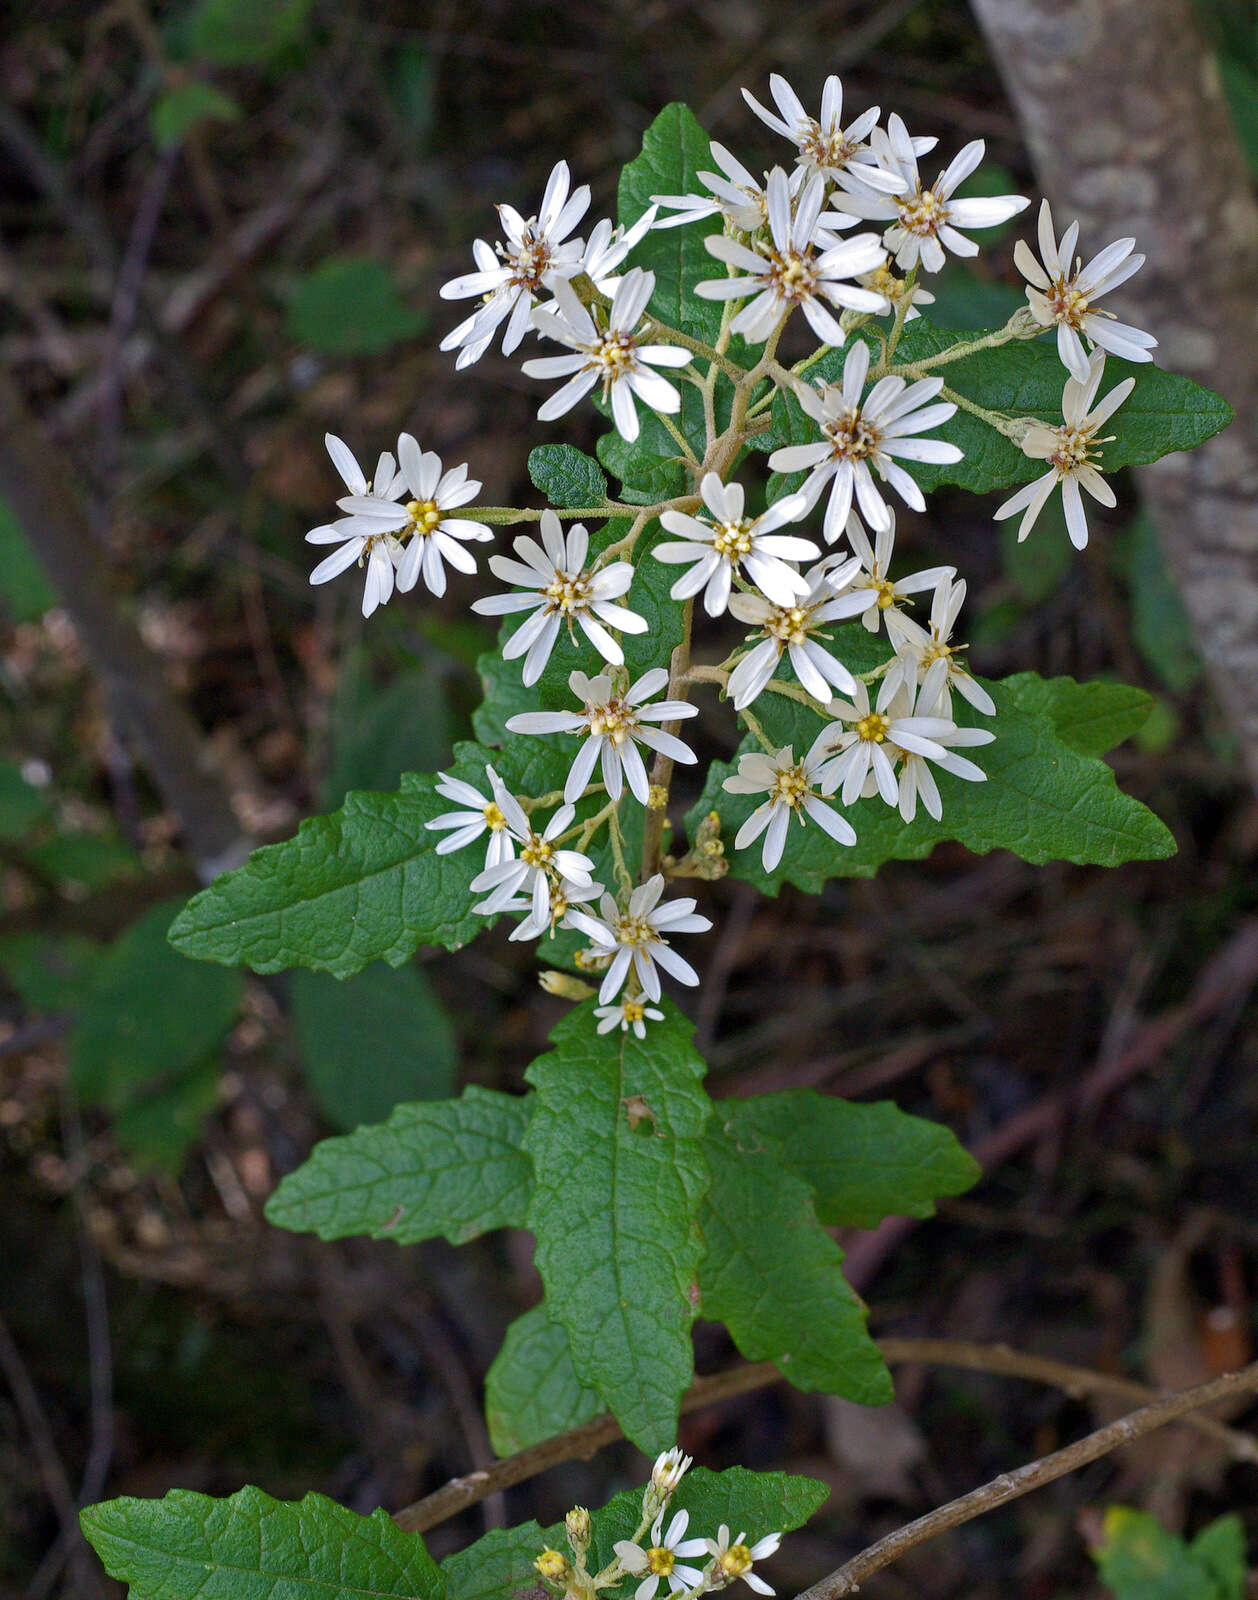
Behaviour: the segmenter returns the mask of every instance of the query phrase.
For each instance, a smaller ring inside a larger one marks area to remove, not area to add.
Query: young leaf
[[[1217,433],[1232,420],[1232,409],[1220,396],[1190,380],[1147,364],[1133,364],[1109,357],[1101,387],[1104,394],[1129,375],[1136,380],[1134,390],[1104,429],[1115,438],[1102,447],[1101,470],[1108,475],[1124,466],[1147,464],[1170,452],[1189,449]],[[1065,372],[1051,341],[1015,341],[920,372],[921,377],[940,375],[947,387],[989,410],[1011,418],[1036,417],[1051,424],[1060,421]],[[1017,444],[971,412],[962,409],[930,435],[957,445],[964,453],[962,461],[945,465],[904,464],[925,492],[947,483],[980,493],[1008,488],[1043,474],[1044,463],[1027,457]],[[938,329],[923,317],[908,326],[893,363],[911,379],[913,364],[984,335],[980,332]],[[773,403],[773,428],[758,439],[754,448],[773,450],[784,444],[811,442],[819,435],[791,392],[781,390]],[[845,351],[830,352],[808,372],[809,382],[840,382]],[[803,478],[782,479],[782,487],[792,486]]]
[[[724,270],[703,246],[706,233],[722,231],[719,217],[698,224],[649,232],[634,250],[631,262],[656,273],[656,286],[649,310],[662,321],[710,344],[718,337],[722,315],[720,303],[695,297],[694,285],[701,280],[724,276]],[[620,224],[631,225],[649,208],[652,194],[690,194],[707,192],[697,173],[714,167],[709,138],[686,105],[673,102],[661,111],[644,133],[641,153],[621,173],[618,199]]]
[[[924,1218],[933,1215],[936,1199],[961,1193],[977,1181],[982,1171],[948,1128],[903,1112],[891,1102],[859,1104],[801,1089],[717,1103],[715,1121],[740,1150],[755,1150],[765,1140],[781,1149],[781,1165],[811,1187],[817,1218],[822,1224],[872,1228],[890,1214]]]
[[[445,856],[435,853],[440,834],[425,829],[426,821],[451,809],[451,802],[435,792],[435,777],[405,774],[396,794],[351,793],[336,813],[306,820],[293,839],[255,851],[243,867],[220,877],[190,901],[171,926],[171,943],[186,956],[232,965],[244,963],[263,973],[304,965],[346,978],[377,958],[397,967],[425,943],[456,949],[492,920],[474,913],[470,881],[484,868],[484,854],[477,842]],[[568,765],[550,740],[516,739],[501,753],[468,744],[457,745],[452,771],[484,792],[486,764],[494,764],[512,791],[538,796],[562,786]]]
[[[570,1013],[552,1032],[553,1051],[532,1064],[525,1076],[537,1091],[537,1106],[523,1143],[535,1165],[535,1188],[526,1223],[537,1236],[537,1265],[546,1288],[548,1311],[568,1332],[574,1370],[583,1384],[595,1386],[630,1438],[649,1454],[674,1441],[680,1397],[692,1377],[693,1355],[689,1334],[700,1249],[693,1222],[708,1181],[699,1139],[710,1109],[700,1083],[705,1067],[691,1046],[692,1026],[668,1000],[665,1021],[653,1024],[642,1042],[627,1034],[598,1036],[591,1002]]]
[[[1032,673],[1002,681],[985,683],[998,708],[995,717],[980,719],[954,697],[954,713],[994,732],[995,743],[966,752],[987,775],[981,784],[938,773],[943,818],[938,823],[921,808],[910,825],[878,798],[860,800],[843,810],[858,835],[855,846],[841,847],[815,826],[791,825],[782,862],[771,875],[763,872],[759,842],[744,850],[731,849],[735,833],[757,803],[757,797],[727,794],[720,785],[733,766],[714,762],[702,797],[686,821],[692,838],[700,821],[715,809],[721,818],[731,872],[773,894],[784,880],[814,894],[829,877],[871,875],[888,859],[922,859],[942,839],[958,840],[977,854],[1005,847],[1035,865],[1054,859],[1111,866],[1133,859],[1162,859],[1174,853],[1174,838],[1150,810],[1119,790],[1107,764],[1072,747],[1042,709],[1043,695]],[[771,742],[805,752],[824,724],[821,716],[795,701],[767,692],[756,702],[756,711]],[[741,748],[745,751],[759,748],[749,737]],[[834,651],[843,660],[842,643]]]
[[[440,1234],[456,1245],[497,1227],[523,1226],[531,1184],[531,1164],[521,1148],[533,1101],[470,1085],[459,1099],[398,1106],[386,1122],[319,1143],[305,1164],[283,1179],[265,1208],[269,1222],[293,1231],[314,1232],[324,1240],[360,1234],[408,1245]]]
[[[886,1403],[893,1395],[889,1373],[866,1330],[867,1309],[842,1276],[842,1251],[817,1222],[808,1185],[785,1170],[768,1146],[756,1151],[718,1132],[704,1141],[713,1183],[699,1215],[706,1251],[700,1270],[703,1315],[725,1323],[739,1349],[749,1360],[774,1360],[794,1387],[837,1394],[866,1405]]]
[[[382,1508],[363,1518],[321,1496],[309,1493],[301,1502],[281,1502],[250,1486],[223,1500],[186,1490],[172,1490],[161,1500],[121,1498],[90,1507],[81,1513],[82,1528],[110,1575],[130,1585],[131,1600],[174,1600],[195,1595],[200,1600],[239,1600],[264,1596],[271,1600],[362,1600],[444,1600],[445,1584],[420,1535],[402,1532]]]
[[[393,970],[376,963],[348,981],[340,981],[325,973],[296,969],[292,979],[293,1012],[308,1082],[321,1108],[334,1124],[347,1129],[382,1120],[402,1101],[432,1101],[449,1095],[454,1088],[457,1048],[449,1022],[424,972],[414,965]]]
[[[388,263],[371,257],[346,255],[329,258],[300,280],[287,308],[287,325],[291,338],[324,354],[353,356],[377,353],[422,331],[427,319],[402,301]]]
[[[606,1411],[600,1393],[582,1383],[573,1367],[568,1336],[562,1326],[551,1320],[544,1304],[533,1308],[510,1324],[503,1345],[486,1375],[485,1411],[492,1444],[497,1455],[505,1456],[578,1426]]]
[[[582,452],[567,444],[547,444],[536,447],[530,452],[527,463],[530,479],[555,507],[572,508],[595,506],[603,503],[607,495],[607,480],[598,463]]]

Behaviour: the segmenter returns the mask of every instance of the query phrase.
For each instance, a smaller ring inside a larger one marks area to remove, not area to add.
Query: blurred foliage
[[[163,93],[155,102],[150,114],[150,124],[155,142],[163,150],[180,144],[191,128],[206,121],[237,121],[242,114],[239,104],[213,85],[199,81],[191,81]]]
[[[1103,1543],[1094,1554],[1102,1579],[1120,1600],[1241,1600],[1245,1594],[1247,1573],[1243,1520],[1236,1514],[1221,1517],[1205,1528],[1190,1542],[1162,1527],[1152,1514],[1117,1505],[1105,1513]]]
[[[56,601],[56,596],[7,503],[0,499],[0,604],[11,621],[19,623],[38,620]]]
[[[428,319],[402,301],[390,267],[383,261],[367,256],[346,255],[328,258],[296,284],[288,301],[286,321],[291,337],[322,354],[352,356],[380,352],[423,331]]]

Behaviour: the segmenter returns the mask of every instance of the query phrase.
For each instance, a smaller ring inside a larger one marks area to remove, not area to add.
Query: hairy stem
[[[692,597],[686,601],[683,610],[683,637],[671,656],[669,682],[663,698],[670,700],[684,700],[688,698],[688,682],[694,602]],[[647,807],[645,814],[643,843],[641,881],[646,881],[660,871],[664,825],[666,818],[666,807]],[[651,786],[667,792],[673,769],[673,760],[662,752],[657,752],[650,773]],[[663,724],[664,731],[677,732],[680,724]]]

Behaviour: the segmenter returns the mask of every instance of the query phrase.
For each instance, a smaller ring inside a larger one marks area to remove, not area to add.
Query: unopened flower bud
[[[653,784],[649,786],[647,804],[649,809],[658,811],[664,809],[668,802],[668,790],[664,785]]]
[[[592,988],[574,976],[555,970],[545,970],[539,974],[538,982],[544,991],[559,998],[579,1002],[591,996],[595,992]]]
[[[578,1506],[573,1508],[566,1514],[565,1523],[568,1538],[574,1554],[579,1560],[583,1559],[591,1541],[591,1519],[588,1509]]]
[[[572,1570],[566,1555],[559,1551],[547,1546],[534,1561],[534,1566],[545,1581],[555,1584],[563,1584]]]

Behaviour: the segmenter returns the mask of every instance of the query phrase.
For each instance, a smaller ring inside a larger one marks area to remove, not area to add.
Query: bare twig
[[[393,1519],[406,1531],[426,1531],[491,1494],[531,1478],[564,1461],[587,1458],[622,1435],[613,1417],[606,1414],[474,1473],[455,1479],[424,1499],[396,1513]],[[1069,1395],[1112,1394],[1131,1400],[1157,1400],[1156,1391],[1121,1378],[1013,1350],[1003,1345],[990,1346],[943,1339],[889,1338],[878,1341],[885,1359],[892,1365],[911,1363],[956,1367],[1022,1378],[1059,1388]],[[683,1414],[777,1382],[783,1376],[772,1361],[738,1366],[715,1376],[697,1378],[681,1401]],[[1258,1460],[1258,1440],[1187,1408],[1182,1421],[1222,1442],[1236,1459]]]
[[[1178,1418],[1223,1399],[1258,1390],[1258,1362],[1242,1370],[1158,1400],[1060,1450],[1014,1470],[904,1526],[873,1545],[798,1596],[796,1600],[837,1600],[856,1591],[863,1581],[921,1543],[1053,1481]]]

